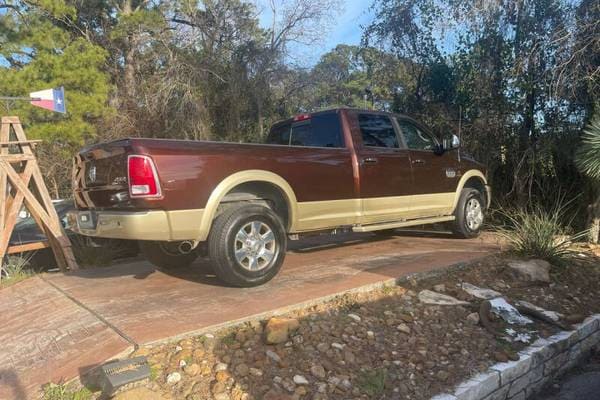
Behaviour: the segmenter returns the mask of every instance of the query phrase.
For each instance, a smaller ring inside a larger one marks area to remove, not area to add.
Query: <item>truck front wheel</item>
[[[466,188],[461,191],[461,193],[455,213],[456,218],[453,225],[453,233],[460,238],[472,238],[478,236],[483,225],[485,208],[483,195],[478,190],[471,188]]]
[[[156,266],[163,269],[171,269],[179,267],[184,267],[189,265],[197,259],[199,253],[195,250],[184,249],[183,242],[172,242],[150,241],[139,241],[139,249],[147,260]]]
[[[233,286],[244,287],[256,286],[268,282],[277,274],[282,265],[286,250],[286,234],[285,229],[278,215],[269,208],[259,204],[243,203],[228,208],[214,220],[208,240],[208,252],[216,275],[223,281]]]

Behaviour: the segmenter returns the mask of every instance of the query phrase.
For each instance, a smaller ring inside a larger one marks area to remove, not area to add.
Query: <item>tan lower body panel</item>
[[[195,210],[162,211],[129,212],[103,211],[96,213],[97,221],[95,229],[85,229],[80,227],[79,216],[88,213],[84,211],[72,211],[68,213],[69,227],[75,232],[88,236],[120,239],[166,241],[192,240],[200,234],[200,223],[204,209]]]
[[[348,225],[367,224],[374,224],[389,221],[408,220],[429,217],[449,216],[453,211],[455,192],[408,196],[401,196],[374,198],[305,202],[298,203],[298,219],[295,225],[294,232],[299,232],[331,228]]]
[[[347,226],[375,224],[396,221],[446,216],[451,215],[454,193],[440,193],[440,194],[359,199],[353,199],[311,202],[301,202],[297,204],[297,216],[292,233],[303,232]],[[132,212],[122,211],[97,211],[97,223],[95,229],[82,229],[78,223],[80,214],[87,213],[83,211],[74,211],[69,213],[69,223],[72,230],[78,233],[89,236],[122,239],[163,241],[206,240],[210,228],[205,230],[201,228],[201,222],[205,213],[204,209],[189,210]]]

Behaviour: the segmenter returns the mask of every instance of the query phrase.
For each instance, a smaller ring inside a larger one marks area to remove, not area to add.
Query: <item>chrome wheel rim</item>
[[[480,202],[477,198],[472,198],[467,202],[466,209],[466,221],[468,228],[472,231],[479,229],[483,222],[483,210]]]
[[[235,257],[239,265],[243,268],[250,271],[259,271],[267,267],[275,257],[277,252],[277,244],[272,230],[268,225],[260,221],[252,221],[242,226],[235,236],[234,245],[234,251]]]

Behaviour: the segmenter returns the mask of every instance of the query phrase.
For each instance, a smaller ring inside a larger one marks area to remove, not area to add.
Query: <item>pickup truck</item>
[[[73,170],[73,189],[77,209],[69,214],[70,228],[80,234],[97,237],[137,240],[144,256],[159,268],[172,268],[191,264],[203,249],[209,256],[216,275],[226,283],[236,286],[253,286],[267,282],[276,275],[284,260],[288,238],[296,239],[300,234],[346,230],[357,232],[387,232],[396,228],[444,222],[450,223],[455,234],[466,239],[479,233],[490,198],[485,167],[460,152],[457,136],[442,142],[423,125],[406,116],[374,111],[341,108],[301,115],[277,123],[272,127],[264,144],[255,144],[132,138],[94,145],[81,151],[75,158]]]

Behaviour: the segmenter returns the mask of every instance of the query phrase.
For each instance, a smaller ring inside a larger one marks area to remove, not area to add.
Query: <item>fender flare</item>
[[[455,194],[454,201],[452,207],[453,212],[455,210],[459,200],[461,192],[465,185],[467,181],[471,178],[475,177],[481,180],[484,186],[488,185],[487,184],[487,180],[483,173],[479,170],[473,169],[469,170],[463,174],[457,186]]]
[[[211,193],[203,213],[200,225],[200,234],[197,240],[202,241],[206,240],[210,231],[211,226],[221,201],[232,189],[241,184],[249,182],[265,182],[275,185],[283,194],[288,207],[288,218],[289,224],[288,229],[292,231],[296,223],[297,209],[297,200],[294,191],[286,180],[277,174],[264,170],[245,170],[233,174],[223,179]]]

